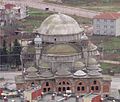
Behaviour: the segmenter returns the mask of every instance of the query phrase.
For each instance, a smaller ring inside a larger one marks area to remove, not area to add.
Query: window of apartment
[[[115,32],[111,31],[111,35],[113,35],[113,33]]]
[[[101,20],[99,19],[95,19],[99,22]]]
[[[104,31],[104,34],[108,33],[106,32],[108,31]]]
[[[100,25],[95,26],[98,28],[100,28]]]
[[[104,22],[107,22],[106,18],[105,20],[104,18]]]
[[[97,30],[97,34],[100,34],[100,30]]]
[[[104,28],[107,28],[107,25],[104,25]]]
[[[114,22],[114,20],[110,20],[110,22]]]
[[[114,26],[110,26],[110,28],[114,28]]]

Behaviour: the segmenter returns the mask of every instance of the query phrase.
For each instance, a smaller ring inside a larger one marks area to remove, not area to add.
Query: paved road
[[[39,9],[45,10],[45,8],[49,8],[49,11],[58,12],[67,14],[79,16],[83,17],[92,18],[96,15],[100,13],[100,12],[89,10],[84,9],[75,7],[66,6],[55,4],[43,2],[39,0],[15,0],[17,1],[14,0],[13,1],[13,2],[16,1],[14,2],[19,3],[27,5],[27,6]],[[12,3],[12,0],[10,0],[11,1]]]
[[[111,64],[113,64],[120,65],[120,61],[116,61],[106,60],[100,60],[100,62]]]
[[[21,75],[23,73],[21,72],[17,72],[19,71],[13,72],[1,71],[0,72],[0,79],[1,77],[6,79],[6,81],[10,82],[14,82],[16,80],[14,79],[16,75]]]

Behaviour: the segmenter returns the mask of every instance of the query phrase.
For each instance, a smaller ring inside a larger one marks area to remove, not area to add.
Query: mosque
[[[22,75],[16,76],[15,81],[18,89],[28,89],[32,87],[34,87],[41,86],[42,92],[47,93],[55,92],[58,93],[65,93],[68,91],[77,95],[83,95],[87,94],[91,92],[105,96],[108,96],[110,91],[111,82],[110,78],[103,75],[102,76],[102,71],[98,62],[99,53],[97,49],[97,46],[92,43],[88,38],[84,32],[84,29],[71,17],[67,15],[58,13],[60,14],[55,14],[51,15],[43,21],[40,27],[36,29],[36,33],[37,35],[35,39],[34,37],[34,42],[35,56],[33,56],[33,60],[31,61],[36,65],[32,65],[27,68],[26,68],[25,72],[22,73]],[[23,59],[24,64],[27,63],[24,58],[24,56],[22,56],[22,61]],[[30,53],[23,49],[22,53]]]

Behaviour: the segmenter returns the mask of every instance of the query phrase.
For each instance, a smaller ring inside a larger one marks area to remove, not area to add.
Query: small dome
[[[88,38],[85,33],[81,36],[81,40],[88,40]]]
[[[37,32],[41,34],[50,35],[61,35],[72,34],[76,34],[80,33],[85,29],[81,28],[80,28],[79,24],[71,17],[63,14],[54,14],[50,16],[44,20],[40,27],[40,28],[37,29]]]
[[[37,72],[37,69],[34,67],[30,67],[25,71],[30,72]]]
[[[96,65],[98,63],[95,58],[89,58],[88,63],[90,65]],[[87,59],[86,58],[86,60],[87,60]]]
[[[76,76],[85,76],[86,74],[84,71],[80,70],[77,71],[73,74]]]
[[[53,74],[48,70],[47,70],[44,72],[39,76],[46,78],[53,77]]]
[[[41,44],[42,42],[42,40],[39,36],[38,34],[34,40],[35,44]]]
[[[99,70],[100,68],[96,65],[90,65],[90,66],[86,68],[89,70]]]
[[[50,54],[55,54],[62,55],[60,54],[65,55],[73,54],[78,52],[75,48],[67,44],[59,44],[55,45],[47,49],[47,53]]]
[[[97,49],[97,46],[95,45],[91,42],[90,43],[89,41],[88,46],[89,51],[92,51]]]
[[[102,75],[99,71],[95,70],[91,71],[90,72],[89,70],[88,75],[93,76],[98,76]]]
[[[42,60],[40,60],[39,63],[39,67],[42,68],[50,68],[50,67],[49,63]]]
[[[34,72],[32,73],[27,73],[29,74],[25,76],[28,78],[35,78],[40,76],[36,73]]]
[[[66,68],[61,68],[57,70],[56,75],[59,76],[67,76],[71,75],[71,71],[70,73]]]
[[[74,67],[77,68],[82,68],[86,65],[82,62],[80,61],[76,61],[78,62],[75,62]]]
[[[108,81],[112,81],[112,77],[108,75],[104,75],[103,78],[103,80]]]

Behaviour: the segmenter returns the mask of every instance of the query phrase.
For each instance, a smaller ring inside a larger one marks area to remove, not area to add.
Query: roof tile
[[[102,12],[104,13],[100,13],[100,14],[93,17],[96,19],[108,19],[115,20],[119,18],[120,18],[120,13],[112,12]]]

